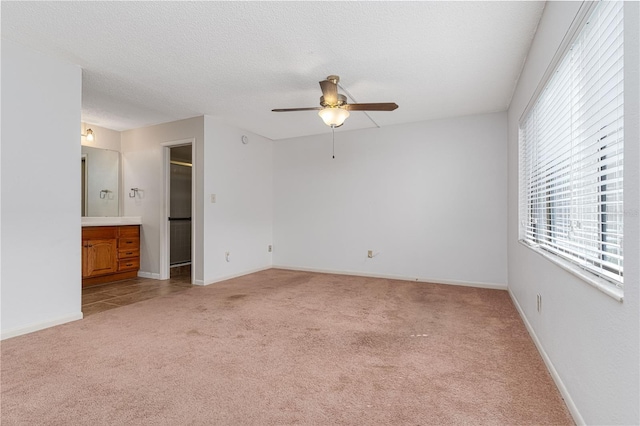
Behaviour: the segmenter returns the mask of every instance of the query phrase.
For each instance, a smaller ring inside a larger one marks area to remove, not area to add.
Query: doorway
[[[178,275],[190,274],[192,255],[192,148],[190,143],[189,145],[170,147],[169,182],[169,253],[170,277]]]
[[[195,139],[162,143],[163,149],[164,175],[164,196],[161,235],[160,280],[165,280],[177,275],[188,276],[191,284],[193,284],[195,275],[194,256],[195,200]]]

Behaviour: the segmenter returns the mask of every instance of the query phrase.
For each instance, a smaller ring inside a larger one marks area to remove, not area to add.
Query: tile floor
[[[82,310],[84,317],[108,310],[132,304],[141,301],[164,295],[187,290],[192,287],[189,267],[180,267],[171,269],[171,276],[169,280],[159,280],[144,278],[135,278],[83,288],[82,293]]]

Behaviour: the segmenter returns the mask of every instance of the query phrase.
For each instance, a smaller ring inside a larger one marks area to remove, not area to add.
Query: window
[[[551,258],[559,258],[572,263],[622,289],[623,283],[623,143],[624,139],[623,114],[623,1],[601,1],[595,7],[570,47],[565,53],[530,109],[524,115],[519,128],[519,164],[520,240]]]

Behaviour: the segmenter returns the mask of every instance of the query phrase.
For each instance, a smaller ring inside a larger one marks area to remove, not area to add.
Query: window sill
[[[623,290],[606,280],[596,276],[571,263],[551,254],[544,250],[532,246],[519,239],[519,243],[549,260],[563,269],[584,281],[610,297],[620,302],[623,302]]]

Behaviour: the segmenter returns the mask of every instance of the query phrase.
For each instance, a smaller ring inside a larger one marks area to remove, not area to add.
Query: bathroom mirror
[[[120,153],[116,151],[85,146],[81,146],[82,190],[82,216],[95,217],[115,217],[119,216],[120,181]]]

